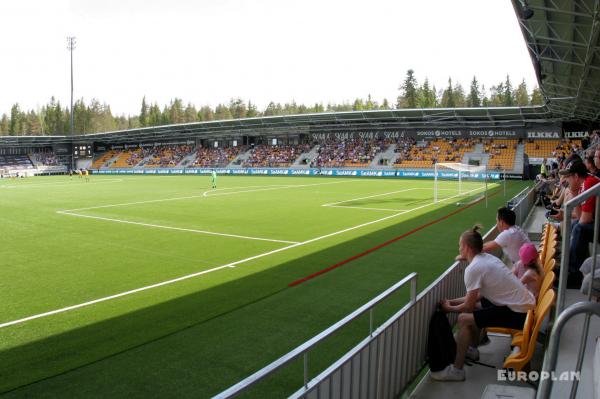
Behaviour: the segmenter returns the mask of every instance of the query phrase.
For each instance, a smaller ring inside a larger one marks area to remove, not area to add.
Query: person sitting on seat
[[[497,220],[496,226],[500,234],[492,241],[486,242],[483,247],[483,252],[491,252],[497,249],[501,248],[506,257],[510,260],[511,265],[515,263],[519,260],[519,251],[522,245],[530,242],[530,241],[526,233],[521,230],[521,228],[515,225],[516,219],[516,215],[514,211],[506,207],[498,208],[496,220]]]
[[[459,313],[458,320],[457,350],[454,364],[449,365],[443,370],[431,373],[432,379],[446,381],[461,381],[465,379],[465,372],[463,368],[466,357],[478,361],[479,353],[476,347],[479,342],[480,330],[487,327],[502,327],[518,329],[522,329],[525,321],[527,311],[535,306],[536,301],[533,295],[505,265],[497,257],[483,252],[483,241],[479,230],[479,225],[461,234],[459,242],[459,255],[457,259],[465,260],[469,263],[465,270],[464,279],[467,293],[464,297],[452,299],[443,299],[440,304],[443,311]]]
[[[544,271],[539,263],[539,257],[538,252],[534,244],[530,243],[526,243],[520,248],[519,253],[520,260],[513,266],[512,272],[527,288],[537,299],[539,293],[544,275]]]

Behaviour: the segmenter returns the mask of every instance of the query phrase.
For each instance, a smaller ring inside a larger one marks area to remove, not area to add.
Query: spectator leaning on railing
[[[576,207],[574,212],[577,219],[573,224],[571,231],[570,249],[567,286],[569,288],[580,288],[582,280],[582,275],[579,269],[583,262],[589,255],[589,245],[593,240],[595,201],[595,197],[591,197]],[[578,194],[582,193],[600,182],[600,180],[589,173],[582,161],[575,160],[567,165],[567,167],[559,172],[560,175],[565,176],[571,187],[579,188]]]
[[[515,225],[516,221],[516,215],[514,211],[506,207],[502,207],[498,209],[496,219],[496,226],[499,233],[497,237],[492,241],[486,242],[483,246],[483,252],[490,252],[501,248],[503,252],[508,258],[512,264],[516,263],[519,259],[519,251],[522,245],[530,242],[530,241],[527,235],[520,227]]]

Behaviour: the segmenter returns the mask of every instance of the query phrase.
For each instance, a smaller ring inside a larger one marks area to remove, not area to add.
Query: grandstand
[[[520,381],[498,382],[498,371],[507,368],[558,371],[573,370],[580,349],[585,353],[577,398],[593,398],[592,378],[599,376],[592,359],[600,324],[573,319],[561,336],[559,363],[551,359],[557,353],[555,326],[564,323],[575,302],[587,302],[585,310],[600,313],[586,297],[566,287],[566,272],[531,314],[529,328],[490,333],[490,344],[481,349],[481,361],[493,367],[471,364],[466,382],[442,383],[431,381],[426,365],[427,323],[440,298],[462,296],[465,263],[455,262],[458,235],[477,221],[487,226],[487,240],[496,237],[494,209],[509,203],[518,215],[518,222],[540,249],[540,259],[548,269],[568,263],[570,224],[563,224],[561,251],[555,226],[545,223],[545,208],[533,206],[537,195],[530,180],[544,158],[556,160],[584,150],[582,138],[595,137],[587,151],[598,145],[597,134],[600,106],[594,88],[600,61],[595,55],[600,28],[585,2],[565,2],[566,12],[553,3],[513,2],[547,103],[542,106],[448,109],[401,109],[279,116],[193,123],[76,136],[0,137],[0,169],[12,173],[25,170],[35,174],[52,167],[92,168],[91,184],[63,177],[0,181],[4,267],[2,271],[4,309],[0,318],[0,393],[12,397],[230,397],[242,391],[248,397],[413,397],[476,398],[483,397],[533,397],[532,387]],[[458,192],[452,176],[433,189],[432,173],[437,163],[459,163],[464,170],[488,170],[488,176],[462,182],[464,193],[485,194],[485,203]],[[555,381],[553,397],[568,397],[571,382]],[[75,156],[75,148],[84,144],[93,147],[93,157]],[[219,175],[218,189],[209,188],[207,175],[213,168]],[[525,19],[522,4],[533,5],[535,16]],[[586,198],[570,201],[568,211]],[[481,179],[490,185],[488,196]],[[580,332],[592,332],[582,341]],[[547,387],[540,385],[540,398]]]

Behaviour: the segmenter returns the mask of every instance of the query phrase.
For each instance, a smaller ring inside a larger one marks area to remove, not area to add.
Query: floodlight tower
[[[70,130],[72,136],[74,133],[74,123],[73,100],[73,52],[75,48],[76,42],[76,37],[70,35],[67,39],[67,48],[70,52],[71,70],[71,101],[70,124]]]

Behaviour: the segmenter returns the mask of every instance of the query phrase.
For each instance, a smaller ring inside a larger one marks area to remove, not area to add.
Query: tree
[[[417,82],[412,69],[409,69],[407,72],[406,77],[399,89],[400,91],[400,95],[397,100],[397,108],[417,108]]]
[[[15,136],[16,135],[20,135],[22,132],[22,114],[19,107],[18,103],[15,103],[11,109],[11,113],[9,125],[9,135]]]
[[[514,94],[516,105],[521,106],[525,106],[529,105],[529,96],[526,85],[524,78],[517,88]]]
[[[505,90],[504,89],[504,84],[505,83],[501,82],[499,84],[490,88],[490,96],[489,105],[495,107],[499,107],[504,106],[504,99],[505,101],[504,94]]]
[[[232,116],[228,106],[227,106],[223,104],[219,104],[216,106],[215,113],[215,119],[218,120],[223,120],[232,119]]]
[[[365,108],[362,99],[357,98],[354,102],[352,108],[352,110],[357,111],[364,110]]]
[[[259,113],[256,106],[249,100],[247,106],[247,108],[246,117],[250,118],[259,116]]]
[[[448,82],[448,86],[444,91],[443,90],[441,103],[442,107],[447,108],[455,108],[456,106],[454,93],[454,89],[453,87],[451,78],[449,78]]]
[[[481,96],[480,91],[479,84],[475,76],[474,75],[472,82],[471,81],[470,91],[466,102],[468,107],[480,107],[481,105]]]
[[[235,99],[231,98],[229,104],[229,111],[233,119],[238,119],[246,117],[247,110],[246,108],[246,104],[239,98]]]
[[[390,109],[390,106],[388,101],[387,98],[384,98],[382,102],[382,104],[380,108],[381,109]]]
[[[503,101],[502,105],[507,106],[513,106],[515,102],[514,99],[513,95],[512,86],[509,75],[506,75],[506,80],[504,84],[504,89],[502,95]]]
[[[0,118],[0,135],[8,135],[9,133],[9,121],[8,117],[5,113],[2,116],[1,120]]]
[[[418,96],[417,106],[420,108],[434,108],[436,104],[435,92],[429,87],[429,83],[427,77],[422,86],[418,90],[417,98]]]
[[[209,106],[202,106],[198,113],[198,120],[203,121],[210,121],[214,120],[214,113],[213,109]]]
[[[192,123],[197,121],[198,119],[198,112],[194,106],[190,103],[188,101],[188,103],[184,111],[184,122],[187,123]]]
[[[142,102],[139,118],[139,123],[141,127],[145,127],[148,126],[148,107],[145,100],[145,96],[144,95]]]
[[[531,105],[543,105],[544,103],[544,98],[541,91],[538,87],[536,87],[532,90],[531,99]]]

